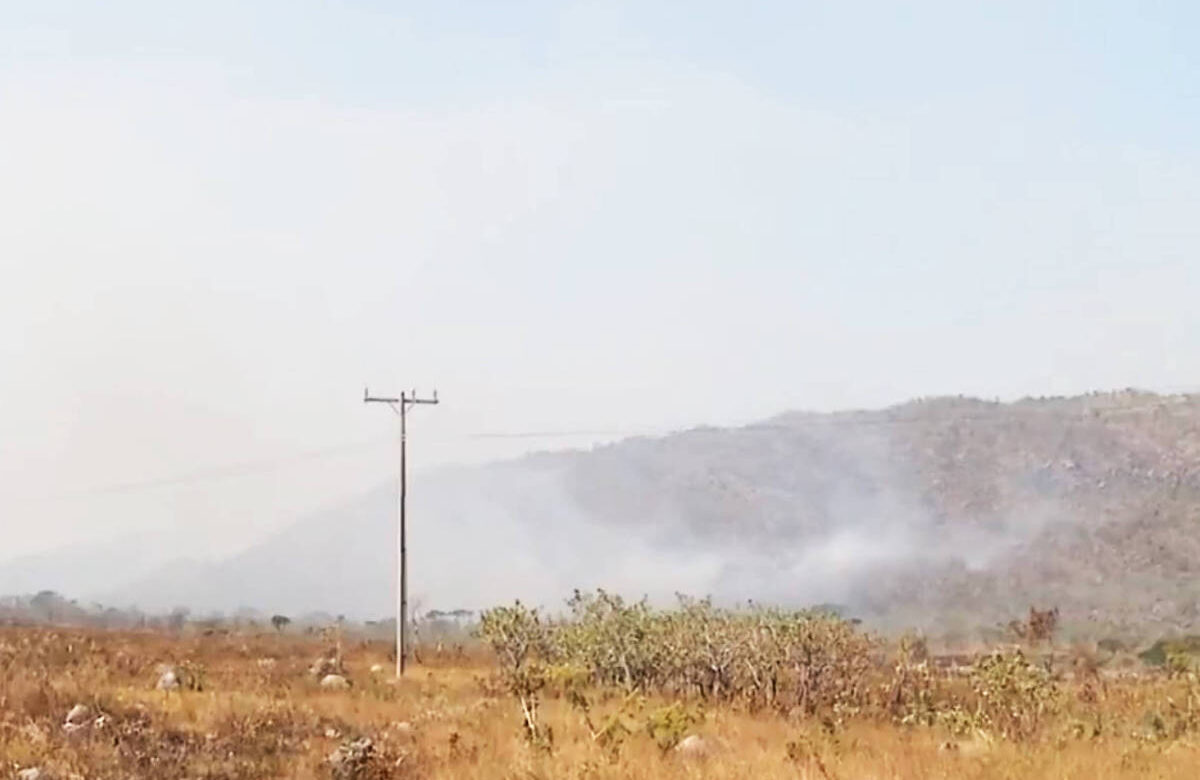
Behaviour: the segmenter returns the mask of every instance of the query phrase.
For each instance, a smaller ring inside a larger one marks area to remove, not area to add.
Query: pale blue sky
[[[0,5],[0,486],[1,516],[39,519],[16,534],[13,550],[167,522],[205,530],[204,550],[230,548],[305,509],[374,484],[393,464],[386,446],[295,473],[109,498],[102,506],[37,497],[380,437],[392,422],[355,403],[361,387],[439,386],[447,403],[419,422],[419,463],[471,460],[578,441],[475,440],[472,432],[558,429],[663,430],[694,423],[739,423],[788,409],[872,406],[943,392],[1011,397],[1129,386],[1200,387],[1200,54],[1200,11],[1193,3],[860,3],[562,2],[558,3],[44,2]]]

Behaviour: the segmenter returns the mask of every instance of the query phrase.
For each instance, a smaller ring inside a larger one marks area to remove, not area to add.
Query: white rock
[[[62,728],[64,733],[69,737],[76,737],[81,736],[88,729],[88,724],[72,723],[65,723]]]
[[[18,780],[50,780],[50,776],[44,769],[33,767],[19,770],[16,776]]]
[[[706,757],[710,752],[710,746],[704,739],[697,735],[689,735],[679,742],[675,747],[675,751],[681,755],[694,758],[699,758]]]
[[[329,674],[321,679],[320,684],[322,688],[337,690],[343,690],[350,687],[349,681],[343,676],[336,674]]]
[[[90,708],[83,704],[76,704],[68,713],[65,719],[65,723],[72,724],[81,724],[89,718],[91,714]]]
[[[381,674],[385,671],[385,667],[380,664],[373,664],[370,668],[370,672],[376,675]]]
[[[178,689],[180,685],[178,676],[174,669],[166,669],[160,676],[156,684],[156,689],[166,691]]]

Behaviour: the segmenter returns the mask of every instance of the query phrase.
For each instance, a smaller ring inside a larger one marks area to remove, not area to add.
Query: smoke
[[[712,597],[723,604],[752,601],[801,605],[835,602],[854,605],[880,573],[965,559],[978,566],[980,544],[966,533],[950,533],[921,501],[917,478],[893,459],[887,435],[840,435],[833,429],[814,432],[720,432],[681,450],[679,444],[695,434],[656,440],[637,440],[591,453],[532,458],[496,466],[451,471],[434,476],[413,501],[412,549],[425,551],[413,559],[414,580],[429,602],[445,606],[480,606],[515,598],[554,607],[575,589],[604,588],[629,597],[669,603],[677,593]],[[722,451],[729,438],[743,438],[736,461]],[[775,463],[758,464],[764,453]]]
[[[966,446],[939,432],[928,445],[953,457],[937,468],[965,474],[961,482],[949,482],[930,471],[930,454],[912,458],[914,439],[883,426],[841,426],[824,417],[725,431],[694,431],[660,439],[637,439],[585,453],[564,453],[433,475],[414,501],[413,547],[424,552],[413,561],[414,581],[432,604],[476,607],[516,598],[554,608],[575,589],[600,588],[665,604],[677,593],[712,597],[720,603],[760,602],[802,606],[831,602],[855,609],[890,609],[912,592],[934,600],[940,573],[982,573],[1004,568],[1013,557],[1053,528],[1081,522],[1083,516],[1064,502],[1068,484],[1036,484],[1022,467],[953,462]]]
[[[603,588],[632,597],[647,596],[658,603],[669,601],[677,592],[709,593],[728,563],[719,551],[698,549],[689,544],[673,545],[657,538],[654,527],[635,524],[611,525],[587,514],[567,492],[562,467],[519,462],[496,467],[454,471],[435,477],[432,484],[414,497],[410,549],[423,551],[412,558],[412,570],[417,588],[429,602],[447,606],[481,607],[515,599],[554,608],[575,589]]]

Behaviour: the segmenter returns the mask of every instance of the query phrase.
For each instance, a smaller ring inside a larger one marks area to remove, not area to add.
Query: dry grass
[[[372,739],[372,759],[346,777],[565,778],[832,778],[854,780],[893,778],[1193,778],[1200,758],[1192,730],[1155,738],[1145,735],[1147,712],[1169,713],[1170,701],[1180,702],[1187,683],[1158,677],[1113,679],[1085,693],[1082,683],[1066,683],[1066,693],[1075,704],[1033,742],[1020,744],[983,738],[955,738],[939,727],[902,727],[874,718],[850,718],[843,724],[750,712],[734,703],[710,707],[692,730],[706,741],[709,755],[697,758],[661,748],[640,726],[642,716],[666,704],[652,699],[638,704],[614,692],[593,691],[593,725],[623,708],[632,732],[615,747],[596,740],[569,699],[548,694],[540,715],[554,737],[548,750],[525,742],[518,706],[487,683],[493,669],[481,658],[427,659],[399,685],[369,671],[373,664],[388,666],[385,645],[349,644],[343,653],[352,688],[346,691],[322,691],[307,669],[324,648],[319,639],[283,636],[176,636],[164,634],[0,629],[0,778],[26,767],[42,767],[56,777],[117,778],[323,778],[337,776],[327,759],[337,748],[363,736]],[[165,693],[154,689],[159,664],[185,662],[199,672],[203,690]],[[63,730],[66,713],[79,702],[91,708],[90,725],[72,735]]]

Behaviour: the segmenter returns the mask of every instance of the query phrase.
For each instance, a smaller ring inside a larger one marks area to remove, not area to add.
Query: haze
[[[160,560],[234,553],[306,513],[366,492],[395,474],[394,418],[360,402],[363,384],[383,392],[438,388],[445,404],[413,418],[413,461],[418,470],[704,424],[741,424],[787,410],[871,407],[939,393],[1008,398],[1129,386],[1170,389],[1200,385],[1200,159],[1200,58],[1193,43],[1200,16],[1192,4],[926,3],[900,9],[885,3],[563,3],[45,2],[0,8],[0,560],[67,545],[135,537],[162,544]]]

